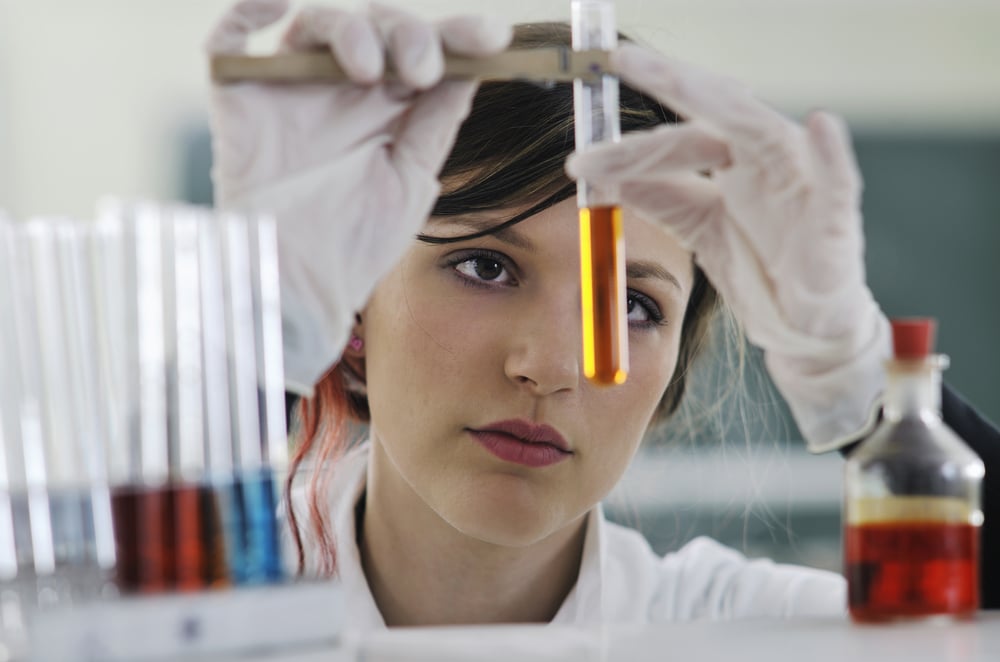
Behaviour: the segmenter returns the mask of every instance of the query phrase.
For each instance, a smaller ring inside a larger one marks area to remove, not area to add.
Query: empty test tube
[[[20,372],[14,322],[14,293],[11,287],[15,280],[12,270],[14,259],[14,230],[11,223],[0,216],[0,309],[8,313],[0,316],[0,382],[0,643],[12,647],[23,646],[26,636],[24,610],[26,591],[34,592],[34,583],[31,577],[32,559],[30,524],[27,511],[27,489],[20,422]]]
[[[14,462],[19,462],[23,488],[15,506],[15,518],[25,521],[28,535],[24,545],[28,554],[22,567],[22,600],[27,607],[45,601],[40,594],[38,582],[47,583],[55,573],[56,565],[49,500],[47,470],[45,458],[44,407],[45,398],[39,361],[41,350],[38,337],[35,290],[29,249],[22,231],[16,230],[11,235],[8,253],[1,262],[8,266],[7,275],[11,298],[12,343],[11,354],[15,359],[8,369],[15,380],[14,414],[20,441],[20,451]]]
[[[626,312],[624,236],[617,187],[597,187],[580,178],[577,183],[580,231],[582,323],[584,374],[595,383],[605,385],[624,383],[628,371],[628,332]],[[603,74],[598,80],[574,80],[575,139],[577,151],[586,151],[592,144],[620,140],[618,81],[615,76]],[[572,4],[572,45],[574,50],[613,50],[617,43],[613,3],[608,0],[575,0]]]
[[[108,469],[104,431],[105,415],[103,394],[100,389],[97,344],[97,335],[100,331],[95,314],[95,298],[89,226],[73,221],[63,221],[55,224],[56,260],[58,266],[60,299],[67,356],[65,377],[69,398],[66,403],[76,430],[75,440],[82,457],[81,467],[86,469],[86,490],[89,494],[90,512],[84,521],[92,521],[93,545],[92,552],[99,574],[98,592],[105,597],[113,593],[112,575],[116,561],[108,476]]]

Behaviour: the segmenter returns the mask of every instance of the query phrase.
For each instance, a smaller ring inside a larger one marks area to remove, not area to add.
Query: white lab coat
[[[749,560],[743,555],[703,536],[660,558],[640,533],[606,520],[599,504],[589,515],[581,565],[577,582],[551,623],[564,625],[611,624],[643,624],[704,619],[782,618],[812,616],[846,616],[846,582],[836,573],[795,566],[776,564],[768,560]],[[338,573],[345,594],[347,629],[369,631],[387,627],[374,601],[362,569],[356,541],[355,508],[365,486],[369,446],[368,442],[348,452],[338,461],[329,488],[331,522],[337,546]],[[316,573],[309,560],[319,556],[308,526],[301,526],[306,554],[306,576]],[[306,522],[305,489],[299,486],[292,494],[299,522]]]

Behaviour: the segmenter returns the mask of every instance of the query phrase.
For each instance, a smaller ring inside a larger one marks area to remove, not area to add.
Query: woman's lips
[[[530,467],[539,467],[551,465],[564,460],[573,455],[567,443],[560,433],[550,426],[537,424],[519,419],[495,422],[476,429],[468,429],[469,433],[485,448],[500,459]]]

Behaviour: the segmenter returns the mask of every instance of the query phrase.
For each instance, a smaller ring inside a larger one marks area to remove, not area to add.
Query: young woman
[[[375,6],[363,13],[314,8],[297,14],[283,39],[286,49],[331,48],[354,83],[343,85],[237,85],[213,90],[217,194],[222,205],[273,212],[280,219],[288,378],[305,394],[289,522],[303,572],[339,576],[348,592],[350,625],[358,627],[505,622],[630,622],[844,613],[844,580],[831,573],[750,560],[705,538],[661,559],[638,534],[605,521],[599,503],[619,480],[650,426],[668,422],[684,394],[688,371],[701,351],[721,294],[766,360],[812,450],[840,448],[873,423],[883,385],[881,360],[890,353],[886,321],[864,282],[858,172],[842,122],[816,113],[802,127],[761,104],[740,86],[628,44],[613,59],[621,80],[622,142],[573,156],[572,87],[441,81],[443,51],[478,57],[507,48],[510,31],[478,17],[464,17],[431,25],[395,9]],[[566,173],[621,188],[625,225],[631,370],[625,385],[602,389],[582,378],[575,183]],[[277,20],[288,9],[282,0],[246,0],[228,12],[208,42],[211,52],[241,52],[248,34]],[[519,26],[511,48],[567,45],[565,25]],[[366,440],[348,450],[347,437],[353,422],[367,423]],[[393,64],[399,79],[384,81],[385,63]]]

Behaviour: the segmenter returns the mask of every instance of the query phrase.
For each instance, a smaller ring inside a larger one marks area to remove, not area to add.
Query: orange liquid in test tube
[[[581,286],[583,333],[583,359],[585,376],[595,383],[603,385],[621,384],[625,382],[628,370],[627,321],[625,310],[624,239],[620,206],[594,206],[580,208]]]

